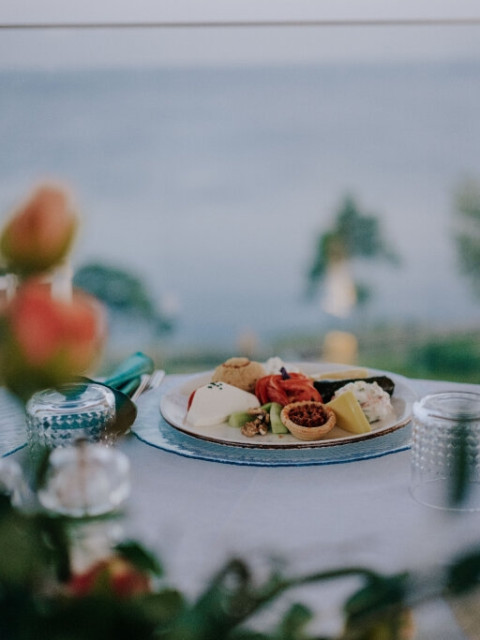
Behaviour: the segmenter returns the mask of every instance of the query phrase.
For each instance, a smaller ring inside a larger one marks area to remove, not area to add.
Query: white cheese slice
[[[259,401],[255,395],[223,382],[211,382],[196,390],[190,408],[187,413],[187,419],[190,424],[195,427],[200,427],[218,424],[225,422],[230,414],[239,411],[246,411],[251,408],[256,408],[260,406]]]

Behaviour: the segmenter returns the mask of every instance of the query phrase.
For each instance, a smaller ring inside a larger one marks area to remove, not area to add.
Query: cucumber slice
[[[281,411],[283,406],[278,403],[272,401],[270,409],[270,424],[272,432],[276,434],[288,433],[288,430],[282,422],[280,416]]]
[[[234,412],[229,416],[228,421],[229,426],[237,428],[242,428],[245,423],[252,419],[251,413],[243,412]]]

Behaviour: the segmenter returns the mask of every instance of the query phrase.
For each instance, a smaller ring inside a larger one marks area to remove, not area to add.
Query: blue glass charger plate
[[[179,378],[172,377],[164,382],[160,390],[146,394],[139,402],[137,418],[132,428],[134,435],[141,441],[153,447],[185,457],[221,463],[250,466],[304,466],[346,463],[378,457],[410,449],[411,431],[410,423],[394,431],[369,439],[324,447],[311,447],[299,449],[279,449],[243,447],[217,443],[192,436],[177,429],[164,420],[160,412],[161,396],[179,384]]]

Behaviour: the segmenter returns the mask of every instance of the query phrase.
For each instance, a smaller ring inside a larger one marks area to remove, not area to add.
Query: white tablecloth
[[[194,594],[228,556],[238,555],[259,566],[269,557],[277,555],[286,559],[291,570],[297,572],[348,565],[364,565],[388,572],[409,569],[427,569],[464,546],[480,538],[480,514],[463,515],[458,518],[417,504],[409,494],[409,452],[405,451],[367,460],[340,464],[304,467],[245,467],[186,458],[148,446],[134,439],[123,444],[132,462],[133,491],[129,505],[128,530],[162,554],[169,574],[179,586]],[[419,611],[418,624],[424,638],[452,640],[463,637],[446,605],[436,605]],[[327,584],[301,593],[302,597],[320,610],[326,626],[335,627],[337,605],[353,585]],[[438,390],[459,388],[480,390],[478,386],[422,381],[410,381],[419,396]]]
[[[450,514],[434,510],[416,503],[409,494],[409,450],[370,459],[340,464],[300,467],[261,467],[239,466],[188,458],[149,446],[131,435],[120,445],[130,458],[132,467],[132,494],[127,506],[124,535],[135,537],[161,555],[171,581],[191,595],[195,595],[226,558],[237,554],[259,569],[274,555],[284,559],[290,572],[297,573],[348,565],[362,565],[387,572],[401,571],[407,569],[426,570],[480,538],[480,514],[476,513],[453,518]],[[296,597],[312,605],[320,613],[319,626],[326,631],[334,631],[339,623],[338,606],[356,584],[342,582],[304,589]],[[460,640],[464,638],[449,608],[443,602],[421,608],[417,614],[419,637],[428,640]],[[480,390],[479,386],[412,380],[411,385],[420,396],[443,389],[459,388]]]

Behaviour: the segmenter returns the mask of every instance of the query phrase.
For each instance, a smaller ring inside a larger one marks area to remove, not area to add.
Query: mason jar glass
[[[414,404],[411,457],[411,473],[410,490],[413,497],[422,504],[441,509],[476,510],[480,509],[480,393],[465,391],[448,391],[429,395]]]

